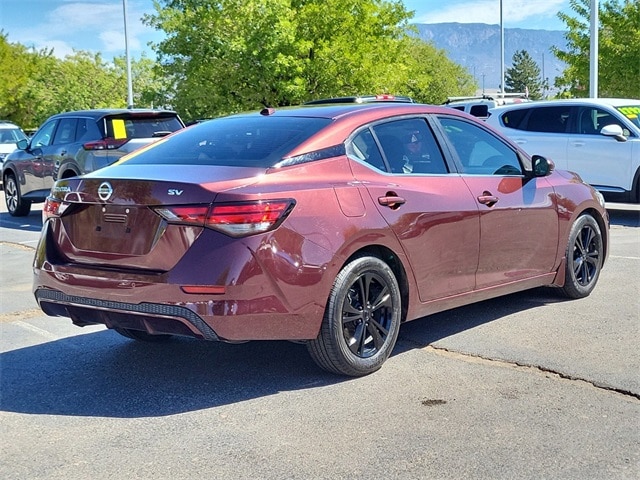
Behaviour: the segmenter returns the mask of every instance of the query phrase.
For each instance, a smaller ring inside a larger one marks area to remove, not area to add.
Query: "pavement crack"
[[[406,338],[400,338],[405,343],[412,344],[417,347],[427,350],[439,355],[457,359],[462,361],[480,363],[490,365],[516,369],[554,376],[562,379],[586,384],[597,389],[615,393],[640,401],[640,393],[635,392],[625,389],[616,387],[592,380],[569,374],[539,365],[488,357],[482,355],[455,351],[447,348],[436,346],[432,344],[425,346],[424,345]]]

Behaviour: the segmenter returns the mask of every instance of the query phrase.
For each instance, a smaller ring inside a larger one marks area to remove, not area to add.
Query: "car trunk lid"
[[[207,206],[212,204],[220,191],[253,183],[257,173],[264,173],[263,169],[207,167],[176,174],[177,180],[159,180],[168,176],[164,173],[148,167],[144,174],[139,166],[136,170],[137,177],[146,180],[135,180],[124,177],[128,168],[119,168],[120,176],[90,175],[85,177],[68,179],[57,182],[52,191],[52,197],[60,202],[59,213],[50,224],[51,239],[59,252],[64,252],[65,261],[78,264],[88,264],[113,268],[125,268],[140,269],[162,272],[170,270],[185,253],[203,231],[203,226],[188,222],[175,224],[158,212],[165,211],[167,206]],[[187,177],[202,179],[212,178],[212,182],[203,184],[187,181]]]

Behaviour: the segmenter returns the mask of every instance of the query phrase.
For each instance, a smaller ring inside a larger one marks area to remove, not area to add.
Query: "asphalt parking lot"
[[[23,219],[11,218],[0,200],[0,477],[4,479],[191,479],[196,478],[275,479],[640,479],[640,205],[610,204],[612,252],[593,295],[578,301],[561,300],[552,289],[538,289],[449,311],[404,325],[394,354],[379,372],[364,378],[344,379],[321,372],[310,360],[303,345],[284,342],[255,342],[233,346],[178,338],[162,345],[135,343],[101,327],[75,328],[68,319],[46,317],[38,310],[31,294],[31,262],[40,227],[40,210]]]

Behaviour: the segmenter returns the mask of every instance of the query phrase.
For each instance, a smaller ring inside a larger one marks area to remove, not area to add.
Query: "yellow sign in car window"
[[[624,107],[618,107],[618,110],[622,113],[628,118],[633,120],[639,117],[640,115],[640,106],[626,106]]]
[[[114,137],[116,139],[127,139],[127,134],[125,126],[125,123],[123,119],[111,119]]]

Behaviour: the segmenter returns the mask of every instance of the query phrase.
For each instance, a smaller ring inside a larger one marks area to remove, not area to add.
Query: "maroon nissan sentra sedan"
[[[554,171],[552,160],[529,155],[486,125],[457,110],[416,104],[383,104],[377,103],[273,109],[216,119],[190,127],[123,158],[120,162],[87,175],[57,181],[44,207],[45,220],[34,263],[34,295],[47,315],[68,317],[77,325],[102,324],[133,340],[155,340],[177,335],[230,342],[282,339],[306,342],[311,358],[322,368],[341,375],[361,376],[379,369],[394,347],[401,323],[440,311],[534,287],[550,285],[572,299],[590,295],[608,254],[609,224],[602,196],[570,172]]]

